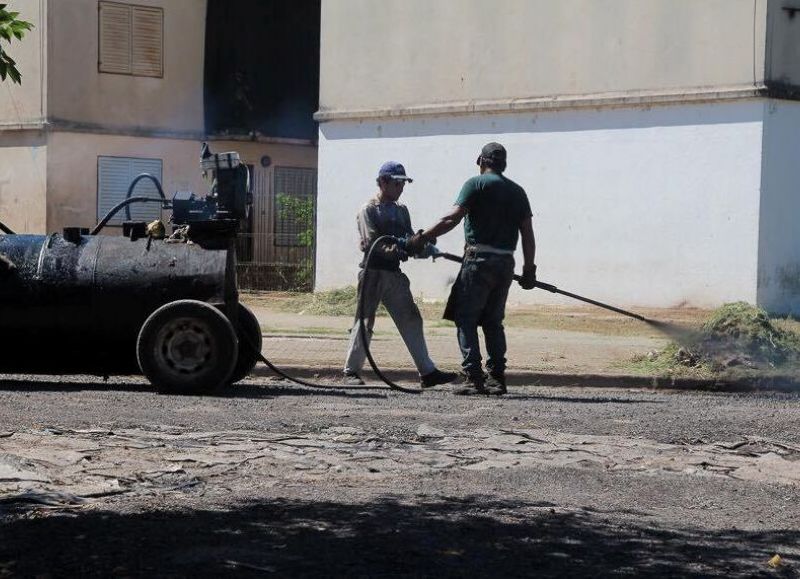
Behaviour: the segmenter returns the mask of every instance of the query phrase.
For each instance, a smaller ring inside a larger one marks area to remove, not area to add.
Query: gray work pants
[[[435,370],[435,365],[429,356],[423,332],[423,322],[410,290],[410,283],[406,275],[399,271],[390,271],[373,269],[369,271],[366,284],[364,284],[364,269],[359,272],[359,287],[361,292],[365,292],[363,317],[365,325],[368,329],[367,340],[368,345],[371,338],[378,306],[382,303],[392,318],[420,374],[425,375]],[[361,338],[360,325],[357,318],[351,332],[344,372],[358,374],[362,370],[366,357]]]

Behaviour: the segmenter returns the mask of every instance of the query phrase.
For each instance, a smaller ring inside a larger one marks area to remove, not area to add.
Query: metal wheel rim
[[[160,329],[157,335],[155,353],[160,366],[176,374],[185,375],[197,374],[214,365],[215,351],[212,331],[208,324],[196,318],[183,317],[171,320]]]

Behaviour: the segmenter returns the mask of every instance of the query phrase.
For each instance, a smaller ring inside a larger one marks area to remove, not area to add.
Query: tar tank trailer
[[[261,346],[261,331],[255,316],[237,300],[235,241],[240,222],[247,217],[252,200],[248,170],[236,153],[211,154],[204,144],[200,165],[212,183],[210,194],[201,198],[190,192],[177,192],[169,202],[155,177],[140,174],[130,186],[126,200],[115,207],[92,231],[72,227],[51,235],[17,235],[0,222],[0,373],[125,375],[141,373],[163,393],[207,393],[246,377],[255,365]],[[172,235],[168,235],[159,221],[149,224],[125,221],[122,237],[98,234],[116,213],[125,210],[129,220],[132,203],[158,203],[171,212]],[[137,182],[146,178],[155,182],[160,198],[132,196]]]

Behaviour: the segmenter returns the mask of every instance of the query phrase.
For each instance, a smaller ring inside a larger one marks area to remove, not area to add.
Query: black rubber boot
[[[435,369],[431,372],[422,376],[421,377],[421,388],[430,388],[439,385],[449,383],[455,380],[459,376],[453,372],[446,372]]]

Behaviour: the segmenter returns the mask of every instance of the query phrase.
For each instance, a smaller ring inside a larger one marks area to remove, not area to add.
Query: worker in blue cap
[[[366,263],[367,254],[375,241],[380,237],[386,235],[399,239],[408,238],[413,234],[409,212],[405,205],[398,202],[406,184],[414,181],[407,174],[403,165],[394,161],[389,161],[381,165],[377,179],[378,194],[359,209],[357,221],[360,238],[360,248],[364,253],[359,272],[359,295],[363,294],[364,309],[361,316],[368,331],[366,337],[369,344],[378,306],[382,303],[394,321],[420,375],[421,387],[427,388],[453,381],[458,374],[438,370],[429,355],[423,332],[423,320],[411,294],[409,278],[400,270],[400,263],[406,261],[409,255],[399,243],[389,240],[380,241],[372,252],[369,264]],[[351,334],[344,370],[343,383],[353,385],[365,384],[360,375],[366,356],[361,337],[361,325],[356,318]],[[368,266],[370,270],[365,282],[365,270]]]

